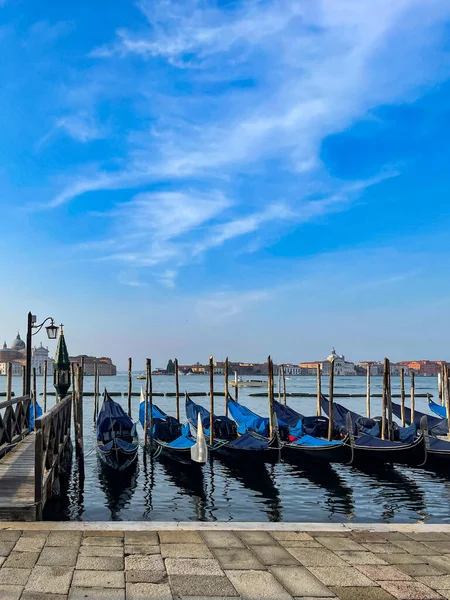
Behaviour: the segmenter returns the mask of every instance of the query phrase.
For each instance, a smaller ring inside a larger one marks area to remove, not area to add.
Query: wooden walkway
[[[0,520],[34,521],[36,517],[35,492],[35,433],[28,435],[12,450],[0,459]]]

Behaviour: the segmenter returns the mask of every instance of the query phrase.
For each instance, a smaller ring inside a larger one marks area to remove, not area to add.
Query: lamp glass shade
[[[50,325],[46,327],[47,334],[49,339],[55,339],[57,338],[58,330],[59,329],[52,321],[51,325]]]

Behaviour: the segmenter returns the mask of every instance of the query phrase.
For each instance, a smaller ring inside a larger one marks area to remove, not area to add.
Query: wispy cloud
[[[206,320],[220,321],[228,319],[244,311],[253,305],[269,298],[270,296],[269,292],[265,290],[255,290],[257,291],[243,292],[230,291],[228,292],[219,292],[197,301],[196,307],[197,315]]]

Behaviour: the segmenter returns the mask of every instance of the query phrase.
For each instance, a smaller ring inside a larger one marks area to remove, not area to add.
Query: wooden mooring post
[[[146,380],[145,399],[144,406],[145,410],[144,419],[144,445],[147,446],[148,442],[149,434],[150,432],[150,444],[152,444],[152,440],[153,434],[152,430],[153,422],[152,413],[152,409],[149,405],[149,398],[151,393],[150,389],[151,385],[151,359],[147,358],[146,361]]]
[[[77,413],[76,417],[77,423],[76,452],[79,463],[79,469],[84,471],[84,452],[83,419],[83,402],[84,380],[84,356],[81,359],[81,365],[77,365],[76,372],[77,370],[77,390],[76,399]]]
[[[411,385],[410,392],[410,399],[411,419],[411,423],[414,423],[415,403],[415,375],[414,371],[411,371],[410,376],[410,380]]]
[[[6,392],[6,401],[10,401],[12,397],[12,363],[8,361],[7,367],[7,371]]]
[[[238,402],[239,392],[238,394],[239,389],[238,386],[239,382],[238,379],[238,375],[237,371],[234,371],[235,392],[235,399],[236,403]]]
[[[273,413],[273,408],[274,392],[273,369],[273,364],[270,354],[267,359],[268,369],[268,402],[269,424],[269,436],[271,440],[274,432]]]
[[[43,413],[47,413],[47,360],[44,361],[43,372]],[[57,399],[59,398],[57,395]]]
[[[76,366],[73,362],[70,365],[71,376],[72,388],[72,408],[73,422],[75,441],[75,445],[77,438],[77,415],[76,417],[77,409],[77,404],[76,393],[77,383]]]
[[[382,422],[381,429],[382,427],[381,435],[381,439],[384,440],[386,431],[386,416],[387,402],[387,398],[388,390],[387,392],[388,384],[388,360],[386,357],[384,360],[383,382],[382,399]]]
[[[25,396],[26,392],[26,368],[23,364],[22,366],[22,395]]]
[[[334,363],[335,359],[331,357],[330,364],[329,387],[329,413],[328,418],[329,416],[328,431],[328,439],[330,442],[333,438],[334,424]]]
[[[321,368],[319,362],[316,366],[317,386],[317,393],[316,410],[317,416],[321,417],[321,397],[322,393],[321,384]]]
[[[366,417],[370,419],[371,413],[371,364],[367,362],[366,384]]]
[[[445,375],[445,364],[441,364],[440,375],[439,396],[440,402],[442,406],[445,406],[445,392],[446,388]]]
[[[98,365],[96,361],[94,364],[94,398],[93,415],[93,419],[95,425],[97,423],[98,409],[99,392],[98,385]]]
[[[405,415],[405,396],[406,398],[405,389],[405,372],[403,366],[400,370],[400,385],[401,403],[400,401],[401,409],[401,421],[402,427],[405,427],[406,422]]]
[[[225,416],[228,416],[228,412],[229,392],[229,384],[228,380],[229,374],[229,360],[226,356],[224,372],[225,380],[224,382],[225,386],[224,390],[225,396]]]
[[[388,425],[389,440],[393,441],[393,423],[392,402],[391,378],[390,362],[388,358],[388,378],[387,399]]]
[[[210,399],[210,446],[213,446],[214,434],[214,370],[213,357],[214,356],[210,355],[209,360],[209,365]]]
[[[178,360],[179,359],[175,358],[174,363],[175,384],[176,396],[176,418],[179,422],[180,418],[180,405],[179,384],[179,365]]]
[[[128,414],[131,418],[132,412],[131,401],[132,393],[132,357],[128,358]]]
[[[450,422],[450,387],[449,370],[448,365],[449,364],[445,363],[445,378],[446,400],[446,406],[447,422]],[[449,427],[448,439],[450,440],[450,429]]]
[[[283,387],[283,395],[284,405],[286,406],[287,401],[286,384],[285,370],[285,366],[283,363],[282,367],[282,371]]]

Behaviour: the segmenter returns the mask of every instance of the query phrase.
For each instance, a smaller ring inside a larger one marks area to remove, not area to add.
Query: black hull
[[[400,446],[396,448],[379,448],[367,446],[358,446],[356,438],[353,448],[354,455],[352,464],[359,465],[357,464],[373,465],[386,463],[395,464],[401,464],[411,466],[423,466],[427,458],[427,453],[424,438],[421,436],[412,444]]]
[[[131,453],[125,453],[119,448],[114,447],[107,453],[103,452],[97,447],[97,453],[103,465],[104,465],[113,470],[122,472],[134,466],[137,459],[138,446],[136,446],[136,450]]]
[[[424,466],[425,469],[436,470],[443,472],[450,473],[450,452],[442,451],[435,451],[428,449],[427,454],[427,460]]]
[[[208,445],[210,452],[233,462],[242,464],[247,466],[253,464],[274,464],[280,461],[281,453],[280,448],[269,448],[265,450],[248,450],[238,449],[225,445],[218,448],[211,447]]]
[[[353,460],[353,452],[351,446],[348,444],[337,445],[333,447],[322,446],[313,447],[301,446],[293,444],[285,444],[282,448],[282,458],[291,462],[300,463],[312,460],[347,464],[351,464]]]
[[[196,468],[201,468],[202,464],[206,463],[197,463],[191,459],[191,449],[176,449],[168,447],[164,444],[162,444],[157,440],[153,439],[153,446],[156,451],[154,456],[158,457],[160,454],[165,457],[170,459],[175,462],[181,465],[188,466]]]

